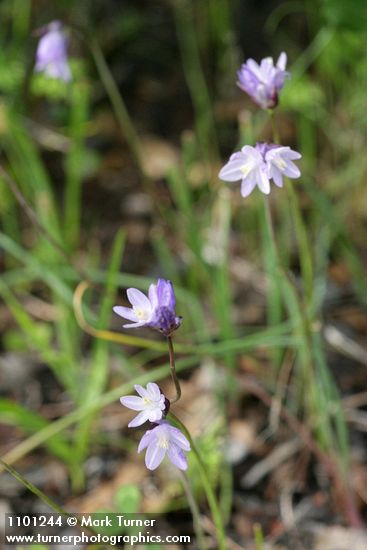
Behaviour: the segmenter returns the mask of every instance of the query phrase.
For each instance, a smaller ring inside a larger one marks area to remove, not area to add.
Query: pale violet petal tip
[[[277,63],[277,67],[282,70],[284,71],[286,67],[287,63],[287,55],[285,52],[281,52],[281,53],[279,56]]]
[[[140,411],[144,409],[144,405],[143,401],[141,397],[133,396],[125,396],[120,398],[120,401],[122,405],[128,408],[133,410]]]
[[[137,452],[140,453],[147,447],[152,440],[152,430],[148,430],[143,436],[140,442],[138,447]]]
[[[135,288],[131,288],[127,289],[127,296],[131,304],[144,310],[151,310],[151,305],[150,301],[146,295],[142,292],[139,290]]]
[[[148,391],[142,386],[138,384],[135,384],[134,387],[135,391],[142,397],[147,397],[148,395]]]
[[[127,319],[131,321],[139,322],[139,320],[135,312],[130,308],[122,306],[115,306],[114,305],[113,310],[116,314],[125,319]]]
[[[146,322],[142,321],[141,321],[134,323],[130,324],[126,324],[122,325],[124,329],[125,328],[138,328],[146,325]]]
[[[149,382],[147,385],[147,390],[151,395],[154,399],[158,400],[160,398],[161,394],[159,387],[156,383]]]
[[[148,446],[145,457],[145,464],[149,470],[154,470],[160,465],[164,458],[166,452],[164,448],[158,446],[156,443],[152,442]]]
[[[186,471],[188,466],[187,459],[183,451],[174,445],[171,445],[167,451],[167,455],[172,464],[173,464],[180,469]]]
[[[142,410],[128,425],[129,428],[136,427],[137,427],[143,424],[148,420],[149,416],[149,412],[145,410]]]

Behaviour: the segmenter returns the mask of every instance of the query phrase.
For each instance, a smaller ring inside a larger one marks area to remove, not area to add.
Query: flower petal
[[[261,68],[256,61],[250,58],[251,59],[248,59],[245,65],[248,69],[250,71],[251,71],[256,78],[261,81],[262,79],[262,75]]]
[[[131,324],[125,324],[124,323],[123,328],[138,328],[146,325],[147,323],[147,321],[141,321]]]
[[[269,179],[265,171],[265,170],[260,169],[257,173],[258,176],[257,181],[258,186],[261,191],[265,194],[269,194],[270,192],[270,184]]]
[[[299,169],[293,162],[289,161],[288,160],[286,166],[283,171],[283,172],[287,177],[292,178],[299,178],[301,174],[300,170]]]
[[[170,438],[174,444],[175,444],[181,448],[186,451],[190,451],[191,449],[190,444],[188,440],[181,431],[177,428],[170,426]]]
[[[277,65],[276,63],[277,68],[283,71],[285,71],[287,63],[287,55],[285,52],[281,52],[277,61]]]
[[[245,199],[252,192],[256,185],[256,180],[252,177],[247,177],[242,180],[241,189],[241,194]]]
[[[266,58],[262,59],[260,66],[261,77],[260,80],[265,84],[270,82],[274,71],[274,65],[273,60],[270,56]]]
[[[275,184],[279,187],[283,187],[283,182],[282,173],[274,166],[272,166],[271,173],[271,177],[272,177]]]
[[[241,157],[234,160],[230,160],[219,172],[218,177],[224,181],[233,182],[240,180],[243,176],[243,168],[246,163],[246,159],[244,159],[241,154]]]
[[[296,160],[302,158],[302,155],[298,152],[294,151],[289,148],[286,148],[290,150],[285,151],[282,153],[282,157],[287,160]]]
[[[148,411],[148,420],[151,422],[157,422],[162,419],[163,415],[163,414],[162,410],[155,409],[153,410]]]
[[[133,288],[129,288],[128,290],[127,288],[127,296],[129,300],[132,305],[144,310],[151,311],[152,307],[150,301],[146,295],[144,293],[137,289]]]
[[[147,447],[154,438],[153,430],[148,430],[143,436],[139,444],[137,452],[139,453]]]
[[[138,414],[128,425],[129,428],[136,427],[141,425],[145,423],[149,418],[149,412],[148,410],[144,410]]]
[[[134,410],[139,411],[143,410],[145,406],[141,397],[131,396],[125,396],[120,398],[120,401],[122,405],[130,409]]]
[[[151,442],[148,446],[145,457],[145,464],[149,470],[154,470],[160,465],[164,458],[167,449],[158,446],[157,442]]]
[[[139,319],[133,309],[127,307],[121,306],[113,306],[113,311],[118,315],[126,319],[133,321],[139,322]]]
[[[148,294],[152,309],[154,310],[158,305],[157,286],[158,285],[152,284],[149,287]]]
[[[187,460],[187,459],[184,453],[180,448],[173,444],[171,444],[167,451],[167,455],[170,461],[177,467],[182,470],[187,470],[188,465]]]
[[[148,391],[142,386],[137,384],[133,386],[135,390],[142,398],[149,397]]]
[[[168,307],[171,311],[175,309],[176,302],[175,295],[173,289],[172,283],[170,281],[163,279],[158,279],[157,286],[157,293],[158,303],[160,307]]]
[[[161,395],[162,395],[158,385],[155,383],[149,382],[147,385],[147,391],[150,397],[155,400],[159,400]]]

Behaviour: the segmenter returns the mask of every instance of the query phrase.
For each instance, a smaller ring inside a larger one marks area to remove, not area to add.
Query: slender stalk
[[[216,533],[218,545],[218,550],[226,550],[226,542],[225,531],[219,506],[214,492],[211,486],[207,473],[205,465],[198,450],[187,428],[173,413],[169,413],[168,416],[172,421],[175,424],[183,431],[190,443],[191,449],[196,459],[204,488],[215,526],[216,526]]]
[[[143,158],[141,142],[133,124],[123,99],[110,70],[104,56],[101,48],[97,40],[90,34],[87,41],[95,63],[98,73],[107,93],[122,131],[133,155],[142,177],[146,180],[147,178],[143,168]]]
[[[270,113],[272,128],[273,139],[274,143],[280,145],[280,139],[278,130],[276,122],[275,114],[275,110],[273,109],[271,109],[267,111],[270,112]]]
[[[285,283],[288,294],[292,299],[291,304],[285,295],[285,301],[290,311],[290,315],[294,314],[295,311],[298,311],[297,319],[303,321],[306,326],[308,324],[304,310],[304,305],[293,280],[290,274],[282,266],[273,223],[268,197],[264,196],[264,202],[266,218],[266,222],[268,226],[268,230],[272,243],[276,264],[276,271],[282,282],[281,286],[284,288]]]
[[[174,0],[173,6],[178,40],[184,73],[195,112],[196,126],[196,131],[202,155],[205,160],[206,167],[213,180],[216,181],[216,172],[214,168],[214,160],[219,158],[219,152],[216,131],[212,109],[212,102],[202,66],[201,64],[197,33],[193,17],[194,3],[180,0]]]
[[[199,550],[207,550],[207,546],[203,529],[201,524],[201,520],[199,508],[192,490],[190,484],[189,480],[185,472],[179,471],[179,472],[183,486],[193,519],[194,530],[195,530]]]
[[[305,226],[297,196],[292,186],[287,182],[288,197],[295,225],[298,245],[301,270],[304,287],[304,299],[300,296],[294,283],[287,272],[282,268],[278,251],[269,208],[267,219],[271,227],[270,232],[275,246],[277,261],[280,270],[286,277],[287,285],[285,297],[287,303],[288,292],[294,302],[295,308],[292,313],[300,320],[300,333],[303,343],[300,348],[301,353],[301,359],[304,369],[303,375],[310,391],[306,395],[305,400],[309,416],[317,415],[320,410],[319,403],[319,379],[322,375],[320,368],[320,358],[317,353],[314,342],[316,335],[313,330],[308,308],[311,304],[313,289],[313,273],[312,256]],[[340,469],[339,460],[333,461],[330,455],[334,447],[332,428],[328,410],[326,412],[326,422],[319,426],[318,433],[327,449],[326,457],[330,461],[336,486],[338,486],[345,504],[346,515],[351,525],[358,527],[362,524],[348,480]],[[271,117],[274,141],[279,144],[279,136],[274,111],[271,111]],[[325,384],[321,391],[327,391]]]
[[[286,184],[286,188],[294,222],[299,250],[299,257],[303,283],[304,283],[305,296],[310,304],[312,298],[313,288],[313,265],[312,256],[307,236],[307,232],[305,226],[302,216],[298,198],[291,183],[287,180]],[[273,139],[275,143],[280,144],[280,139],[275,116],[275,111],[271,109],[270,113],[272,126]]]
[[[255,538],[255,546],[256,550],[264,550],[264,546],[265,542],[264,536],[261,525],[257,523],[255,523],[253,527],[253,530]]]
[[[175,356],[172,337],[168,335],[167,339],[169,354],[169,359],[171,376],[176,390],[176,396],[169,402],[174,403],[176,402],[180,399],[181,395],[181,389],[179,381],[177,375],[175,365]]]
[[[274,240],[274,248],[276,252],[276,259],[278,266],[278,273],[283,277],[286,284],[287,284],[285,296],[285,300],[290,307],[289,312],[291,316],[296,315],[299,321],[299,335],[302,340],[301,349],[302,353],[301,357],[305,370],[304,375],[305,381],[308,385],[308,393],[306,394],[309,410],[309,414],[315,411],[315,401],[317,397],[315,390],[317,386],[315,367],[314,347],[312,329],[311,323],[304,304],[290,276],[283,268],[280,263],[280,259],[271,218],[269,206],[267,220],[270,225],[269,232]],[[325,453],[326,459],[330,465],[337,490],[339,491],[343,500],[347,518],[352,526],[360,528],[361,520],[354,501],[354,497],[347,482],[340,474],[340,469],[337,462],[336,463]],[[332,450],[332,441],[327,440],[327,446]],[[289,295],[291,298],[291,303],[289,303]]]
[[[81,82],[73,85],[71,89],[70,112],[70,133],[71,145],[66,157],[66,181],[64,203],[65,201],[64,214],[64,229],[65,241],[69,250],[72,251],[78,246],[80,236],[82,189],[83,183],[81,163],[85,150],[86,122],[88,118],[89,98],[89,91],[88,87],[85,83]]]
[[[0,457],[0,463],[4,470],[5,470],[30,491],[52,509],[57,513],[67,517],[71,515],[46,495],[44,492],[39,489],[25,478],[16,470],[2,459]]]
[[[290,181],[286,181],[286,188],[291,209],[294,221],[297,238],[299,249],[299,253],[300,265],[306,300],[310,304],[312,303],[313,291],[313,262],[305,225],[302,216],[297,194],[294,189],[292,184]]]

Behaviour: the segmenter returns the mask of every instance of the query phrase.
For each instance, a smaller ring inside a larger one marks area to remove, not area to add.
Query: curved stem
[[[174,403],[176,402],[180,399],[181,395],[181,389],[179,381],[177,375],[175,365],[175,356],[172,338],[171,336],[168,336],[167,339],[169,354],[169,359],[171,376],[175,386],[176,392],[176,396],[169,402]]]
[[[168,417],[186,436],[190,443],[191,449],[196,458],[203,485],[216,529],[216,533],[218,545],[218,550],[226,550],[225,531],[219,506],[214,492],[211,486],[207,473],[205,465],[198,450],[187,428],[173,413],[169,413]]]

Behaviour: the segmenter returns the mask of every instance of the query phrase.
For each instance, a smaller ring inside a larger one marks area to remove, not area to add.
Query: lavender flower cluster
[[[136,427],[141,425],[148,421],[152,423],[151,429],[147,430],[143,436],[138,447],[138,454],[146,448],[145,463],[149,470],[155,470],[161,463],[166,455],[173,464],[182,470],[187,470],[187,459],[185,453],[190,451],[190,443],[181,431],[177,428],[172,426],[165,418],[170,406],[169,400],[164,395],[157,384],[153,383],[148,383],[146,389],[139,385],[134,385],[135,389],[139,396],[129,396],[121,397],[120,401],[126,407],[140,412],[128,425],[128,427]]]
[[[120,400],[125,407],[138,411],[138,415],[127,425],[131,428],[140,426],[149,421],[153,426],[143,435],[138,448],[138,454],[146,448],[145,463],[149,470],[154,470],[160,465],[166,455],[173,464],[182,470],[187,470],[187,459],[185,453],[190,451],[190,443],[182,432],[177,428],[171,425],[165,418],[170,407],[170,403],[157,384],[150,382],[145,389],[140,385],[134,385],[135,389],[139,396],[123,396]],[[113,309],[116,314],[133,322],[122,326],[126,328],[137,328],[146,326],[159,331],[169,337],[179,326],[182,319],[175,314],[176,299],[171,281],[158,278],[157,285],[151,284],[149,288],[148,297],[136,288],[127,289],[127,295],[132,307],[115,306]]]
[[[270,143],[257,142],[255,146],[246,145],[239,151],[232,154],[227,163],[219,172],[219,178],[227,182],[233,182],[241,180],[241,195],[246,198],[257,186],[262,193],[268,195],[271,189],[270,184],[271,179],[279,187],[283,187],[283,176],[293,179],[300,178],[300,169],[291,161],[300,159],[302,155],[289,147]],[[238,72],[238,86],[249,95],[258,106],[264,109],[273,109],[277,106],[280,92],[284,85],[286,78],[290,76],[286,69],[287,57],[284,51],[279,57],[276,65],[271,57],[264,58],[259,65],[253,59],[249,59],[243,64]]]
[[[246,145],[239,151],[232,154],[227,163],[219,173],[219,178],[227,182],[241,181],[241,195],[246,198],[257,187],[265,194],[269,194],[271,180],[279,187],[283,187],[283,176],[293,179],[300,178],[300,171],[292,161],[300,159],[301,155],[289,147],[259,142],[254,146]],[[169,301],[175,297],[168,287],[169,284],[160,279],[157,285],[151,285],[148,298],[137,289],[129,289],[128,294],[129,301],[133,306],[132,310],[121,307],[116,307],[114,312],[134,322],[124,328],[147,326],[161,330],[166,335],[176,329],[180,323],[180,319],[172,315],[175,304]],[[238,85],[262,109],[273,109],[278,105],[279,94],[290,74],[286,71],[287,57],[283,51],[275,64],[271,57],[264,58],[258,65],[253,59],[249,59],[243,64],[238,72]],[[67,38],[61,22],[53,21],[45,29],[37,49],[35,70],[48,76],[68,82],[72,79],[67,54]]]
[[[148,297],[139,290],[134,288],[127,289],[127,296],[133,308],[119,306],[115,306],[113,309],[116,314],[134,323],[122,325],[125,328],[136,328],[145,326],[159,331],[168,336],[180,326],[181,322],[181,318],[176,316],[175,309],[176,301],[175,296],[171,282],[163,279],[158,279],[157,284],[151,284],[148,293]]]
[[[68,41],[61,22],[57,21],[53,21],[47,25],[42,31],[43,35],[39,41],[36,53],[36,58],[35,71],[41,72],[47,76],[67,82],[71,82],[71,72],[68,61],[67,51]]]
[[[264,58],[259,65],[252,59],[248,59],[241,67],[237,74],[238,78],[237,85],[250,96],[257,105],[264,109],[271,109],[277,106],[279,93],[283,87],[286,79],[290,75],[286,71],[287,57],[284,51],[279,56],[276,67],[271,57]]]
[[[265,194],[270,194],[270,180],[272,179],[278,187],[283,187],[283,175],[292,178],[298,178],[300,175],[300,169],[291,161],[301,158],[300,154],[289,147],[259,142],[254,147],[247,145],[242,148],[241,151],[233,153],[228,162],[221,170],[218,177],[225,181],[230,182],[242,180],[241,189],[241,193],[243,197],[247,197],[253,190],[257,186]]]

